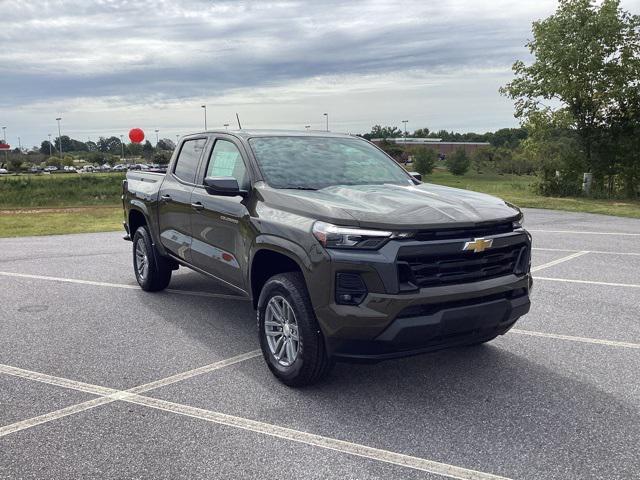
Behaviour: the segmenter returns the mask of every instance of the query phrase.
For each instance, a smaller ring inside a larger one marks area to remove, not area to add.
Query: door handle
[[[193,208],[198,211],[202,210],[204,209],[204,205],[200,202],[194,202],[196,203],[191,203],[192,208]]]
[[[172,198],[171,195],[167,194],[163,194],[165,195],[161,195],[160,199],[162,202],[166,202],[171,201]]]

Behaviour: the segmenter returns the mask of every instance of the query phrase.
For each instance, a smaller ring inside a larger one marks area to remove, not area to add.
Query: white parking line
[[[640,349],[640,344],[634,343],[591,338],[549,333],[519,329],[510,329],[510,332],[525,335],[562,340],[585,343],[595,344],[618,347],[625,348]]]
[[[134,391],[148,391],[154,388],[186,379],[204,372],[206,367],[192,370],[192,374],[187,377],[188,372],[127,390],[119,391],[108,388],[3,365],[0,371],[32,380],[76,390],[108,393],[108,395],[19,422],[0,428],[0,437],[22,430],[117,401],[122,401],[240,429],[356,456],[461,480],[509,480],[504,477],[418,457],[411,456],[346,441],[309,433],[245,418],[135,394]],[[254,357],[254,351],[212,364],[206,371],[211,371],[216,364],[220,368]]]
[[[640,252],[622,252],[608,251],[592,250],[587,251],[593,254],[600,254],[619,255],[636,256],[640,256]],[[535,247],[531,250],[538,251],[565,252],[579,252],[579,250],[573,249],[567,249],[547,248],[543,248]]]
[[[435,474],[455,479],[474,480],[507,480],[505,477],[413,456],[411,456],[346,441],[309,433],[245,418],[175,403],[144,396],[134,396],[125,398],[126,402],[132,403],[232,427],[279,438],[369,459]]]
[[[534,276],[533,278],[536,280],[549,281],[569,283],[587,284],[594,285],[610,286],[621,287],[636,288],[640,288],[640,284],[634,284],[618,283],[608,282],[594,281],[571,279],[544,277]]]
[[[0,427],[0,438],[7,435],[58,419],[94,408],[103,405],[116,401],[108,397],[100,397],[95,399],[84,402],[42,415],[14,423],[6,426]]]
[[[123,391],[63,378],[6,365],[0,364],[0,373],[6,374],[26,379],[92,394],[100,396],[100,399],[96,399],[33,418],[0,428],[0,437],[12,433],[92,408],[119,400],[124,400],[129,396],[149,391],[197,376],[202,374],[211,372],[261,355],[261,350],[255,350],[242,354],[201,367],[129,389]]]
[[[93,281],[59,277],[47,276],[17,273],[0,271],[0,276],[42,280],[76,284],[115,288],[140,290],[140,286],[132,285]],[[207,292],[193,291],[189,291],[174,289],[165,289],[166,293],[213,298],[231,299],[245,301],[250,300],[246,297],[243,297],[239,295],[221,294]]]
[[[567,261],[584,255],[590,252],[588,251],[581,251],[574,253],[565,257],[560,258],[544,264],[531,268],[531,272],[535,272]]]

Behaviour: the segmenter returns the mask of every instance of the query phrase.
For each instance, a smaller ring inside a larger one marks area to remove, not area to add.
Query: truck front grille
[[[499,248],[494,248],[481,253],[462,251],[454,254],[440,255],[414,255],[400,256],[398,260],[399,280],[401,286],[414,285],[418,287],[429,287],[478,281],[511,274],[523,274],[527,272],[529,261],[527,244],[517,244]]]

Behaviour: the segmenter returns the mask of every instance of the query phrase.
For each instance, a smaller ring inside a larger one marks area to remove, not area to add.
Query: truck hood
[[[455,225],[460,227],[471,226],[483,223],[517,218],[521,214],[518,209],[498,198],[480,193],[432,184],[424,183],[416,186],[405,186],[388,184],[378,185],[334,186],[314,191],[281,189],[274,189],[262,184],[258,189],[267,206],[339,225],[347,225],[381,229],[428,229]]]

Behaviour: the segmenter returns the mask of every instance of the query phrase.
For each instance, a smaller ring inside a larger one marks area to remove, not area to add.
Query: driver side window
[[[246,190],[248,187],[249,181],[245,165],[239,150],[236,145],[229,141],[220,139],[215,142],[207,168],[205,177],[232,177],[236,179],[241,189]]]

